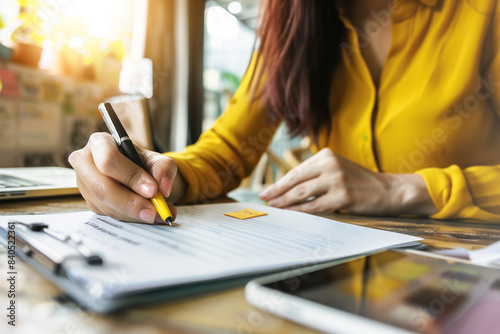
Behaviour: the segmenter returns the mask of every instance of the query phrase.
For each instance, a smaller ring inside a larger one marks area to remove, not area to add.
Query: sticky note
[[[250,209],[245,209],[238,211],[229,213],[225,213],[226,216],[228,216],[239,219],[246,219],[253,218],[261,216],[267,215],[267,213],[265,213]]]

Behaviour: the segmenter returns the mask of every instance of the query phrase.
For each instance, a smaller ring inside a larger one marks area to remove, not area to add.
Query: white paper
[[[437,251],[436,253],[442,255],[459,258],[470,260],[473,263],[481,265],[492,266],[500,267],[500,241],[487,247],[477,250],[472,250],[472,251],[461,248]]]
[[[48,224],[50,229],[66,235],[76,233],[81,236],[87,248],[98,251],[104,260],[104,266],[89,266],[81,261],[74,260],[66,266],[67,273],[80,283],[96,298],[134,290],[197,282],[243,274],[255,273],[294,266],[299,267],[416,242],[420,238],[348,224],[312,215],[273,208],[252,203],[229,203],[178,207],[178,215],[173,227],[119,222],[108,217],[96,215],[89,211],[63,214],[19,216],[0,216],[0,224],[5,230],[8,221],[15,220],[26,222],[42,221]],[[242,220],[229,217],[223,214],[247,208],[267,212],[266,216]],[[58,240],[38,237],[45,246],[58,245]],[[58,252],[65,255],[68,249],[63,248]],[[17,227],[18,234],[24,227]]]
[[[469,252],[469,256],[472,262],[478,264],[494,266],[500,267],[500,241],[482,249],[471,251]]]
[[[456,248],[452,249],[448,249],[442,250],[435,252],[435,253],[446,256],[464,259],[469,260],[470,258],[469,252],[467,249],[463,248]]]

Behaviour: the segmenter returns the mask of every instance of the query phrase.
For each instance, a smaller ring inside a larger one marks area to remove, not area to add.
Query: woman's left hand
[[[344,210],[355,214],[393,216],[403,214],[415,214],[427,216],[434,214],[438,211],[433,203],[422,175],[416,174],[389,174],[373,172],[346,159],[326,148],[322,150],[293,169],[260,195],[261,199],[268,201],[268,205],[276,207],[312,213],[340,210]],[[305,201],[310,198],[314,199]]]

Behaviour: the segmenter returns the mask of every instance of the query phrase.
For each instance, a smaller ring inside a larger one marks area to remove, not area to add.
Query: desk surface
[[[17,314],[16,327],[7,326],[5,311],[1,313],[0,328],[2,333],[122,333],[287,333],[314,333],[314,331],[265,313],[251,306],[245,301],[243,287],[153,306],[133,309],[111,316],[99,316],[82,310],[69,301],[59,289],[21,261],[16,264],[18,270],[17,295],[16,294]],[[400,218],[372,218],[337,214],[326,217],[359,225],[418,236],[423,238],[430,250],[463,247],[467,249],[481,248],[494,242],[500,240],[500,224],[484,224],[424,219]],[[87,210],[86,202],[79,197],[68,197],[63,198],[0,203],[0,215],[17,214],[37,214]],[[4,274],[0,278],[0,309],[4,309],[8,305],[6,276],[7,270],[7,256],[5,248],[0,247],[0,272]],[[1,330],[5,327],[8,331]]]

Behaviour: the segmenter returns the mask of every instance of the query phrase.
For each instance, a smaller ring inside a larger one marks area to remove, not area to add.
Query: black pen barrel
[[[145,167],[143,162],[130,139],[125,140],[120,143],[120,148],[125,156],[137,165],[146,171],[146,167]]]

